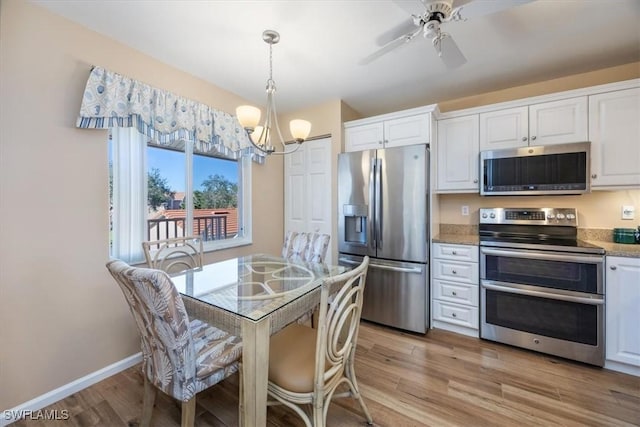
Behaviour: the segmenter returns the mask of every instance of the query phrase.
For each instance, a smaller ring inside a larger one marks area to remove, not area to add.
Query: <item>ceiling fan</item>
[[[454,69],[468,62],[449,33],[441,31],[441,26],[452,21],[464,21],[471,16],[482,16],[532,1],[528,0],[472,0],[416,0],[412,1],[394,0],[399,6],[411,14],[411,19],[384,33],[378,39],[378,43],[382,47],[359,62],[363,64],[367,64],[387,53],[408,43],[420,34],[431,41],[435,49],[447,68]],[[422,10],[416,10],[416,4],[422,4]]]

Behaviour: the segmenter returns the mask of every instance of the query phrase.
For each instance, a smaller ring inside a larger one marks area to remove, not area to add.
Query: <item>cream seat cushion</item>
[[[269,381],[292,392],[305,393],[313,392],[314,386],[316,343],[317,330],[300,324],[295,323],[290,325],[271,337],[269,359]]]

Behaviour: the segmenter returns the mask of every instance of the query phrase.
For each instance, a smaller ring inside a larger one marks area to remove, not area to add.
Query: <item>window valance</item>
[[[254,151],[246,133],[234,116],[206,105],[151,86],[100,67],[93,67],[86,85],[77,122],[77,128],[107,129],[111,127],[134,127],[156,144],[172,147],[185,140],[194,142],[194,150],[203,153],[212,153],[235,159],[243,155],[251,155],[253,160],[259,163],[264,163],[264,154]]]

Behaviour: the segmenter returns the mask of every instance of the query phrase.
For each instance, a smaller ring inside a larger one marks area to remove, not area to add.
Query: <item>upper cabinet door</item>
[[[431,115],[428,113],[388,120],[384,120],[384,144],[385,148],[404,146],[418,144],[425,144],[430,142],[430,119]]]
[[[640,88],[628,89],[589,96],[589,135],[592,143],[591,158],[592,187],[627,187],[640,185]]]
[[[371,149],[383,148],[384,136],[384,129],[383,122],[375,122],[377,123],[366,124],[345,128],[345,152],[359,151]]]
[[[587,96],[574,98],[532,105],[529,106],[529,145],[533,146],[540,145],[546,145],[588,141],[588,129]]]
[[[522,147],[528,145],[528,107],[524,106],[480,114],[480,151],[498,149]]]
[[[479,192],[479,115],[474,115],[441,120],[437,121],[437,143],[435,148],[437,153],[437,192]]]

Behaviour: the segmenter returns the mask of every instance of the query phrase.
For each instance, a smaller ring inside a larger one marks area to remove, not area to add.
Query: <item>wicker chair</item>
[[[283,404],[293,409],[304,421],[307,427],[316,427],[325,426],[328,407],[332,397],[352,397],[358,400],[368,423],[372,425],[372,419],[358,388],[354,368],[355,352],[360,320],[365,282],[369,260],[366,256],[360,266],[346,273],[326,280],[322,286],[318,328],[314,329],[295,323],[272,336],[270,344],[268,393],[271,399],[270,405]],[[341,394],[335,394],[337,387],[344,382],[348,385],[349,391]],[[312,414],[307,414],[303,408],[307,404],[312,404]],[[333,301],[329,302],[329,295],[333,296]]]
[[[203,267],[203,243],[200,237],[190,236],[151,241],[142,242],[143,249],[148,267],[154,269],[159,269],[169,273],[172,273],[188,269]],[[152,252],[152,247],[158,248]]]
[[[132,267],[120,260],[114,260],[105,265],[121,288],[141,335],[141,343],[143,358],[144,394],[141,426],[151,426],[152,411],[157,388],[182,402],[182,426],[193,426],[195,417],[196,393],[211,387],[239,370],[239,359],[242,351],[240,339],[198,320],[190,321],[181,298],[169,276],[165,272],[158,270]]]

